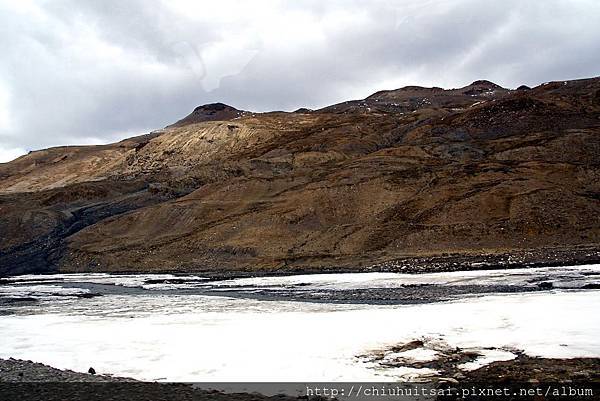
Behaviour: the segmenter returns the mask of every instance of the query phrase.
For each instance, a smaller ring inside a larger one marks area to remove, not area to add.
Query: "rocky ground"
[[[98,382],[102,383],[109,382],[136,381],[135,380],[121,377],[115,377],[108,375],[75,372],[70,370],[62,370],[54,368],[44,364],[10,358],[11,359],[0,359],[0,381],[5,382]],[[92,366],[89,370],[93,370]]]
[[[530,400],[534,401],[547,400],[595,400],[600,398],[600,358],[578,358],[566,359],[529,357],[519,350],[489,347],[485,348],[464,348],[450,347],[441,339],[426,338],[396,345],[390,348],[375,350],[367,354],[358,356],[358,361],[373,363],[385,368],[404,367],[419,369],[433,369],[436,373],[422,375],[419,379],[433,383],[436,388],[448,391],[440,395],[436,400]],[[502,353],[507,360],[493,362],[482,366],[478,365],[478,360],[490,352],[498,355]]]
[[[259,394],[243,393],[227,394],[217,391],[199,389],[183,383],[157,383],[141,382],[130,378],[114,377],[109,375],[89,374],[57,369],[46,365],[29,361],[17,360],[12,359],[0,359],[0,400],[62,401],[67,400],[178,400],[247,401],[286,401],[299,399],[295,397],[281,396],[268,397]]]
[[[136,381],[132,379],[93,374],[88,374],[56,369],[49,366],[29,361],[10,359],[0,359],[0,399],[42,400],[47,401],[71,399],[102,400],[205,400],[224,401],[295,400],[308,398],[279,395],[270,397],[255,393],[227,393],[211,390],[205,390],[181,383],[150,383]],[[457,395],[438,397],[442,400],[458,399],[479,400],[596,400],[600,387],[600,358],[554,359],[532,358],[520,354],[515,360],[496,362],[470,372],[456,373],[451,377],[441,377],[434,380],[435,386],[441,389],[449,389]],[[595,395],[575,396],[562,393],[558,396],[512,396],[512,391],[522,389],[537,391],[537,389],[565,392],[572,388],[596,391]],[[472,359],[473,355],[465,350],[455,350],[456,352],[449,354],[446,363],[436,367],[445,371],[450,364],[454,364]],[[493,396],[488,395],[480,397],[476,394],[464,395],[463,390],[474,391],[481,388],[505,389],[511,387],[511,395]],[[395,351],[404,351],[423,346],[419,343],[410,343]],[[310,397],[310,399],[325,399],[318,397]]]
[[[442,400],[502,400],[506,401],[515,400],[548,401],[567,400],[590,401],[600,399],[600,358],[555,359],[533,358],[521,355],[516,360],[496,362],[468,373],[465,378],[455,385],[460,396],[440,397]],[[501,396],[485,393],[485,389],[501,390],[506,392]],[[484,388],[484,395],[478,393]]]
[[[528,287],[509,285],[454,285],[450,287],[442,285],[422,284],[416,284],[395,288],[364,289],[352,290],[313,290],[303,291],[296,289],[290,289],[272,290],[238,289],[211,291],[206,291],[205,294],[268,300],[288,300],[310,302],[317,302],[336,303],[393,305],[398,304],[420,304],[446,301],[472,295],[528,292],[550,290],[551,288]]]
[[[437,371],[428,379],[439,383],[465,384],[477,382],[490,384],[511,383],[574,383],[585,384],[595,383],[600,384],[600,358],[583,358],[561,359],[529,357],[519,350],[489,347],[485,348],[462,348],[450,347],[439,339],[422,339],[396,345],[388,349],[376,350],[364,355],[357,356],[359,361],[374,363],[388,368],[393,367],[407,367],[419,369],[428,368]],[[490,351],[505,353],[510,360],[494,362],[474,370],[466,368]]]
[[[571,359],[533,358],[521,355],[516,360],[496,362],[469,373],[464,382],[487,382],[491,384],[500,383],[506,383],[512,381],[534,383],[553,383],[596,384],[600,384],[600,358],[577,358]]]

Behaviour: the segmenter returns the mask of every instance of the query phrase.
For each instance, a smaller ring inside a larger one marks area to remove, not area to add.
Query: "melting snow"
[[[532,356],[549,357],[600,357],[600,314],[600,290],[556,290],[552,291],[473,297],[447,302],[413,305],[390,305],[338,304],[259,300],[197,295],[179,295],[148,292],[144,295],[109,295],[88,299],[66,298],[59,302],[49,297],[38,304],[9,308],[13,314],[0,315],[0,357],[29,359],[62,368],[85,372],[92,365],[100,372],[151,380],[212,381],[322,381],[339,380],[354,381],[411,379],[436,373],[428,369],[401,367],[382,369],[356,359],[373,349],[381,349],[423,338],[439,339],[452,347],[484,349],[494,347],[472,362],[464,363],[463,369],[472,369],[495,360],[511,359],[515,354],[497,349],[519,349]],[[220,281],[217,285],[251,285],[257,288],[305,283],[315,288],[388,288],[409,283],[435,283],[449,285],[464,283],[525,283],[532,279],[549,278],[557,283],[591,279],[600,271],[600,265],[578,267],[422,274],[418,275],[387,273],[303,275],[298,276],[243,279]],[[109,282],[119,285],[140,285],[156,275],[113,276],[85,274],[61,276],[66,281]],[[398,353],[404,357],[421,360],[434,357],[434,351],[421,349]],[[7,294],[24,283],[24,276],[0,287]],[[52,293],[54,284],[27,283],[26,286],[40,286],[36,291]],[[31,277],[40,281],[56,280],[58,276]]]

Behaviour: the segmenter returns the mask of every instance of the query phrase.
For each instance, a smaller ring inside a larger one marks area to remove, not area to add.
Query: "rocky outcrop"
[[[192,111],[189,115],[173,124],[171,127],[177,127],[207,121],[227,120],[240,117],[248,113],[222,103],[213,103],[199,106]]]

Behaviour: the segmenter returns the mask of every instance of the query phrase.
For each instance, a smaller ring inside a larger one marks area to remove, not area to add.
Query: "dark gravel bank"
[[[17,360],[12,359],[0,359],[0,400],[48,401],[111,400],[144,401],[177,400],[248,401],[292,401],[300,398],[280,395],[270,397],[254,393],[225,393],[214,390],[205,390],[193,387],[189,384],[179,383],[140,382],[130,378],[116,377],[108,375],[89,374],[57,369],[43,364],[30,361]]]

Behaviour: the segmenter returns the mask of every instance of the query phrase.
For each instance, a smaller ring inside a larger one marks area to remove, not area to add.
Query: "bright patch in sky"
[[[3,149],[5,148],[0,147],[0,163],[3,163],[11,161],[22,155],[26,153],[25,149],[21,148]]]
[[[0,135],[2,135],[2,132],[9,129],[10,125],[9,102],[9,93],[7,89],[0,83]]]
[[[171,124],[204,103],[220,102],[251,111],[292,110],[302,107],[319,108],[342,101],[365,97],[377,91],[409,85],[459,87],[482,78],[507,87],[534,86],[542,82],[597,76],[600,59],[600,24],[600,2],[583,0],[531,2],[508,0],[501,2],[483,2],[475,0],[334,0],[323,2],[308,0],[294,2],[274,0],[201,2],[189,0],[107,0],[94,2],[25,0],[9,2],[0,0],[0,87],[0,151],[4,159],[25,150],[86,143],[93,137],[104,144],[126,132],[145,132]]]

